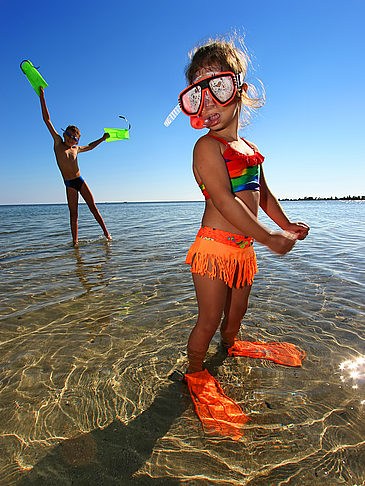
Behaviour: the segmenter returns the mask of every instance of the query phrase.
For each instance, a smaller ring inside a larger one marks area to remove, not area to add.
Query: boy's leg
[[[80,193],[87,204],[90,210],[99,224],[103,231],[106,238],[111,239],[111,236],[108,231],[105,225],[100,213],[95,204],[94,199],[90,190],[86,182],[84,181],[81,187],[80,192]]]
[[[66,187],[66,194],[67,198],[70,217],[70,223],[73,242],[74,247],[78,242],[78,221],[77,223],[78,215],[78,191],[70,187]]]
[[[219,326],[226,302],[228,286],[222,280],[218,279],[210,279],[208,275],[201,276],[197,274],[193,274],[193,278],[197,299],[199,312],[198,316],[198,320],[190,335],[188,343],[188,357],[189,361],[188,374],[202,370],[203,362],[211,340]]]
[[[220,330],[223,344],[227,348],[232,346],[234,342],[234,339],[238,333],[241,325],[241,322],[247,310],[249,297],[252,285],[239,288],[228,288],[227,297],[224,312],[224,318],[222,322]]]

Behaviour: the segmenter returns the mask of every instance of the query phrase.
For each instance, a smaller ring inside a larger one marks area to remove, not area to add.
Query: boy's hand
[[[107,138],[109,138],[110,137],[109,133],[104,133],[103,137],[102,138],[104,142]]]

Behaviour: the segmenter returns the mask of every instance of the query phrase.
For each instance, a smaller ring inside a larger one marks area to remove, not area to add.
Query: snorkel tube
[[[181,112],[181,109],[179,105],[176,105],[175,107],[170,113],[165,120],[164,124],[167,128],[175,119]],[[201,129],[205,127],[205,123],[203,119],[197,116],[190,116],[190,122],[191,126],[195,129]]]

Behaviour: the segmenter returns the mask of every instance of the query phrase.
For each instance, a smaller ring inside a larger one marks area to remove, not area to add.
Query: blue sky
[[[79,126],[83,135],[79,144],[83,145],[102,136],[104,127],[125,128],[118,115],[125,115],[132,124],[129,140],[102,144],[93,151],[79,155],[79,166],[97,201],[136,201],[203,200],[191,174],[192,147],[202,132],[191,128],[187,117],[181,113],[167,129],[162,122],[177,102],[178,93],[185,87],[184,71],[188,51],[196,44],[209,37],[237,30],[243,34],[255,68],[249,76],[263,80],[268,101],[242,135],[256,143],[265,157],[265,174],[271,189],[279,197],[363,195],[365,191],[364,81],[365,77],[363,21],[365,17],[365,1],[309,0],[269,0],[227,3],[215,0],[135,2],[80,0],[76,2],[0,0],[2,74],[0,78],[0,169],[0,204],[45,203],[65,203],[65,189],[53,155],[52,140],[42,120],[38,98],[18,66],[23,59],[30,59],[48,83],[45,93],[53,124],[59,132],[69,123]]]

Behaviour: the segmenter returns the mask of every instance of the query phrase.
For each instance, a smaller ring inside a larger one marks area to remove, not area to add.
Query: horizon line
[[[300,201],[333,200],[365,200],[365,195],[348,195],[346,196],[315,196],[293,197],[278,197],[278,201]],[[156,203],[160,204],[167,203],[192,203],[199,202],[203,203],[206,201],[199,199],[201,200],[156,200],[134,201],[99,201],[95,204],[143,204]],[[43,205],[66,205],[67,207],[67,202],[26,202],[22,203],[0,203],[0,206],[10,206]],[[86,204],[84,201],[80,201],[79,205]]]

